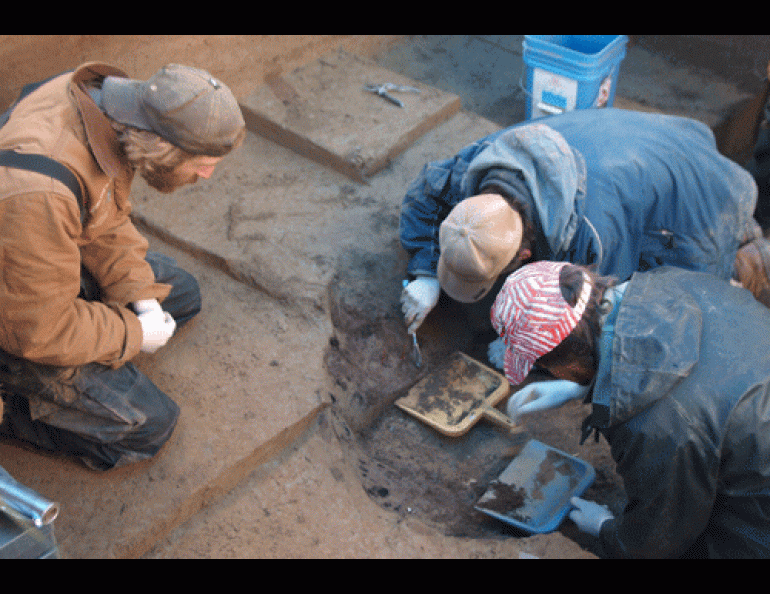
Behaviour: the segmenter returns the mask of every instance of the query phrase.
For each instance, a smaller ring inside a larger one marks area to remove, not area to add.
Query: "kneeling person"
[[[129,192],[136,172],[162,193],[210,176],[222,158],[244,141],[245,125],[238,103],[226,85],[199,69],[169,63],[147,81],[134,81],[111,65],[90,63],[24,91],[0,131],[0,228],[3,281],[0,285],[0,379],[6,408],[1,434],[48,451],[76,456],[92,469],[108,469],[154,456],[172,433],[179,413],[178,406],[129,362],[141,351],[152,353],[167,343],[175,330],[200,312],[201,304],[198,282],[168,257],[147,252],[148,244],[131,222]],[[41,158],[49,168],[39,169]]]
[[[504,369],[511,384],[521,384],[535,363],[566,384],[564,390],[530,384],[509,399],[509,415],[520,417],[530,411],[548,409],[570,398],[584,398],[591,410],[583,426],[584,440],[593,429],[606,438],[625,486],[627,506],[617,518],[599,505],[576,497],[570,516],[581,529],[597,536],[606,557],[721,557],[725,558],[770,557],[770,436],[766,430],[770,419],[770,316],[748,291],[707,274],[668,267],[634,275],[619,286],[579,265],[542,261],[525,266],[508,277],[491,310],[492,323],[505,344]]]

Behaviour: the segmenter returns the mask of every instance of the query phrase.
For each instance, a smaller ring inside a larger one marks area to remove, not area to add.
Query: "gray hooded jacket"
[[[743,289],[737,288],[706,274],[665,267],[634,275],[604,324],[599,368],[592,395],[593,409],[587,424],[606,436],[629,500],[622,515],[604,524],[599,538],[607,557],[720,557],[727,558],[770,557],[770,312]]]

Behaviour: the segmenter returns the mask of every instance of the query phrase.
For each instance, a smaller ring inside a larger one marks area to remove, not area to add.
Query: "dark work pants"
[[[179,407],[130,362],[116,369],[95,363],[66,368],[37,364],[0,352],[0,378],[5,406],[5,417],[0,429],[0,435],[26,443],[45,451],[62,453],[78,458],[91,469],[104,470],[147,459],[155,455],[172,434],[179,415]],[[174,317],[178,329],[197,314],[202,307],[198,283],[190,274],[178,267],[172,258],[158,253],[148,253],[147,258],[153,269],[158,282],[172,285],[172,290],[161,306]],[[98,299],[99,289],[85,272],[80,297],[91,300]]]

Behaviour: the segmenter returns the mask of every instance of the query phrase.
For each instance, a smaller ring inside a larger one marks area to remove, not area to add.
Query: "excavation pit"
[[[488,344],[496,337],[479,312],[443,297],[417,332],[424,364],[418,369],[411,355],[412,342],[405,328],[399,300],[406,261],[404,254],[397,250],[392,253],[348,253],[330,285],[329,300],[334,331],[324,360],[333,382],[331,416],[336,433],[368,496],[384,509],[421,520],[452,536],[479,538],[525,537],[529,535],[476,511],[473,506],[531,437],[587,461],[596,469],[597,479],[584,496],[610,506],[617,513],[623,508],[623,490],[606,442],[591,440],[580,447],[580,426],[589,409],[581,403],[570,403],[557,410],[529,416],[525,431],[514,433],[482,419],[463,435],[449,437],[397,407],[395,402],[406,395],[414,385],[441,366],[458,350],[490,368],[486,353]],[[589,549],[592,543],[580,535],[568,520],[558,529]],[[504,411],[504,398],[497,408]]]

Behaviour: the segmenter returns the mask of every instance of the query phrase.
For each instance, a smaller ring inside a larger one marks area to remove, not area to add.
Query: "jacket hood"
[[[603,327],[600,363],[593,394],[594,416],[593,425],[598,428],[606,428],[626,421],[667,395],[684,378],[688,376],[700,358],[700,344],[703,324],[702,311],[691,295],[674,284],[662,289],[659,278],[662,271],[674,269],[660,268],[644,274],[635,274],[629,282],[620,302],[616,302]]]
[[[539,224],[555,259],[562,259],[573,239],[583,210],[586,191],[586,164],[581,154],[569,146],[561,134],[544,124],[536,123],[510,129],[499,136],[472,160],[462,182],[463,194],[467,196],[475,195],[490,170],[504,169],[521,171],[530,193]]]

